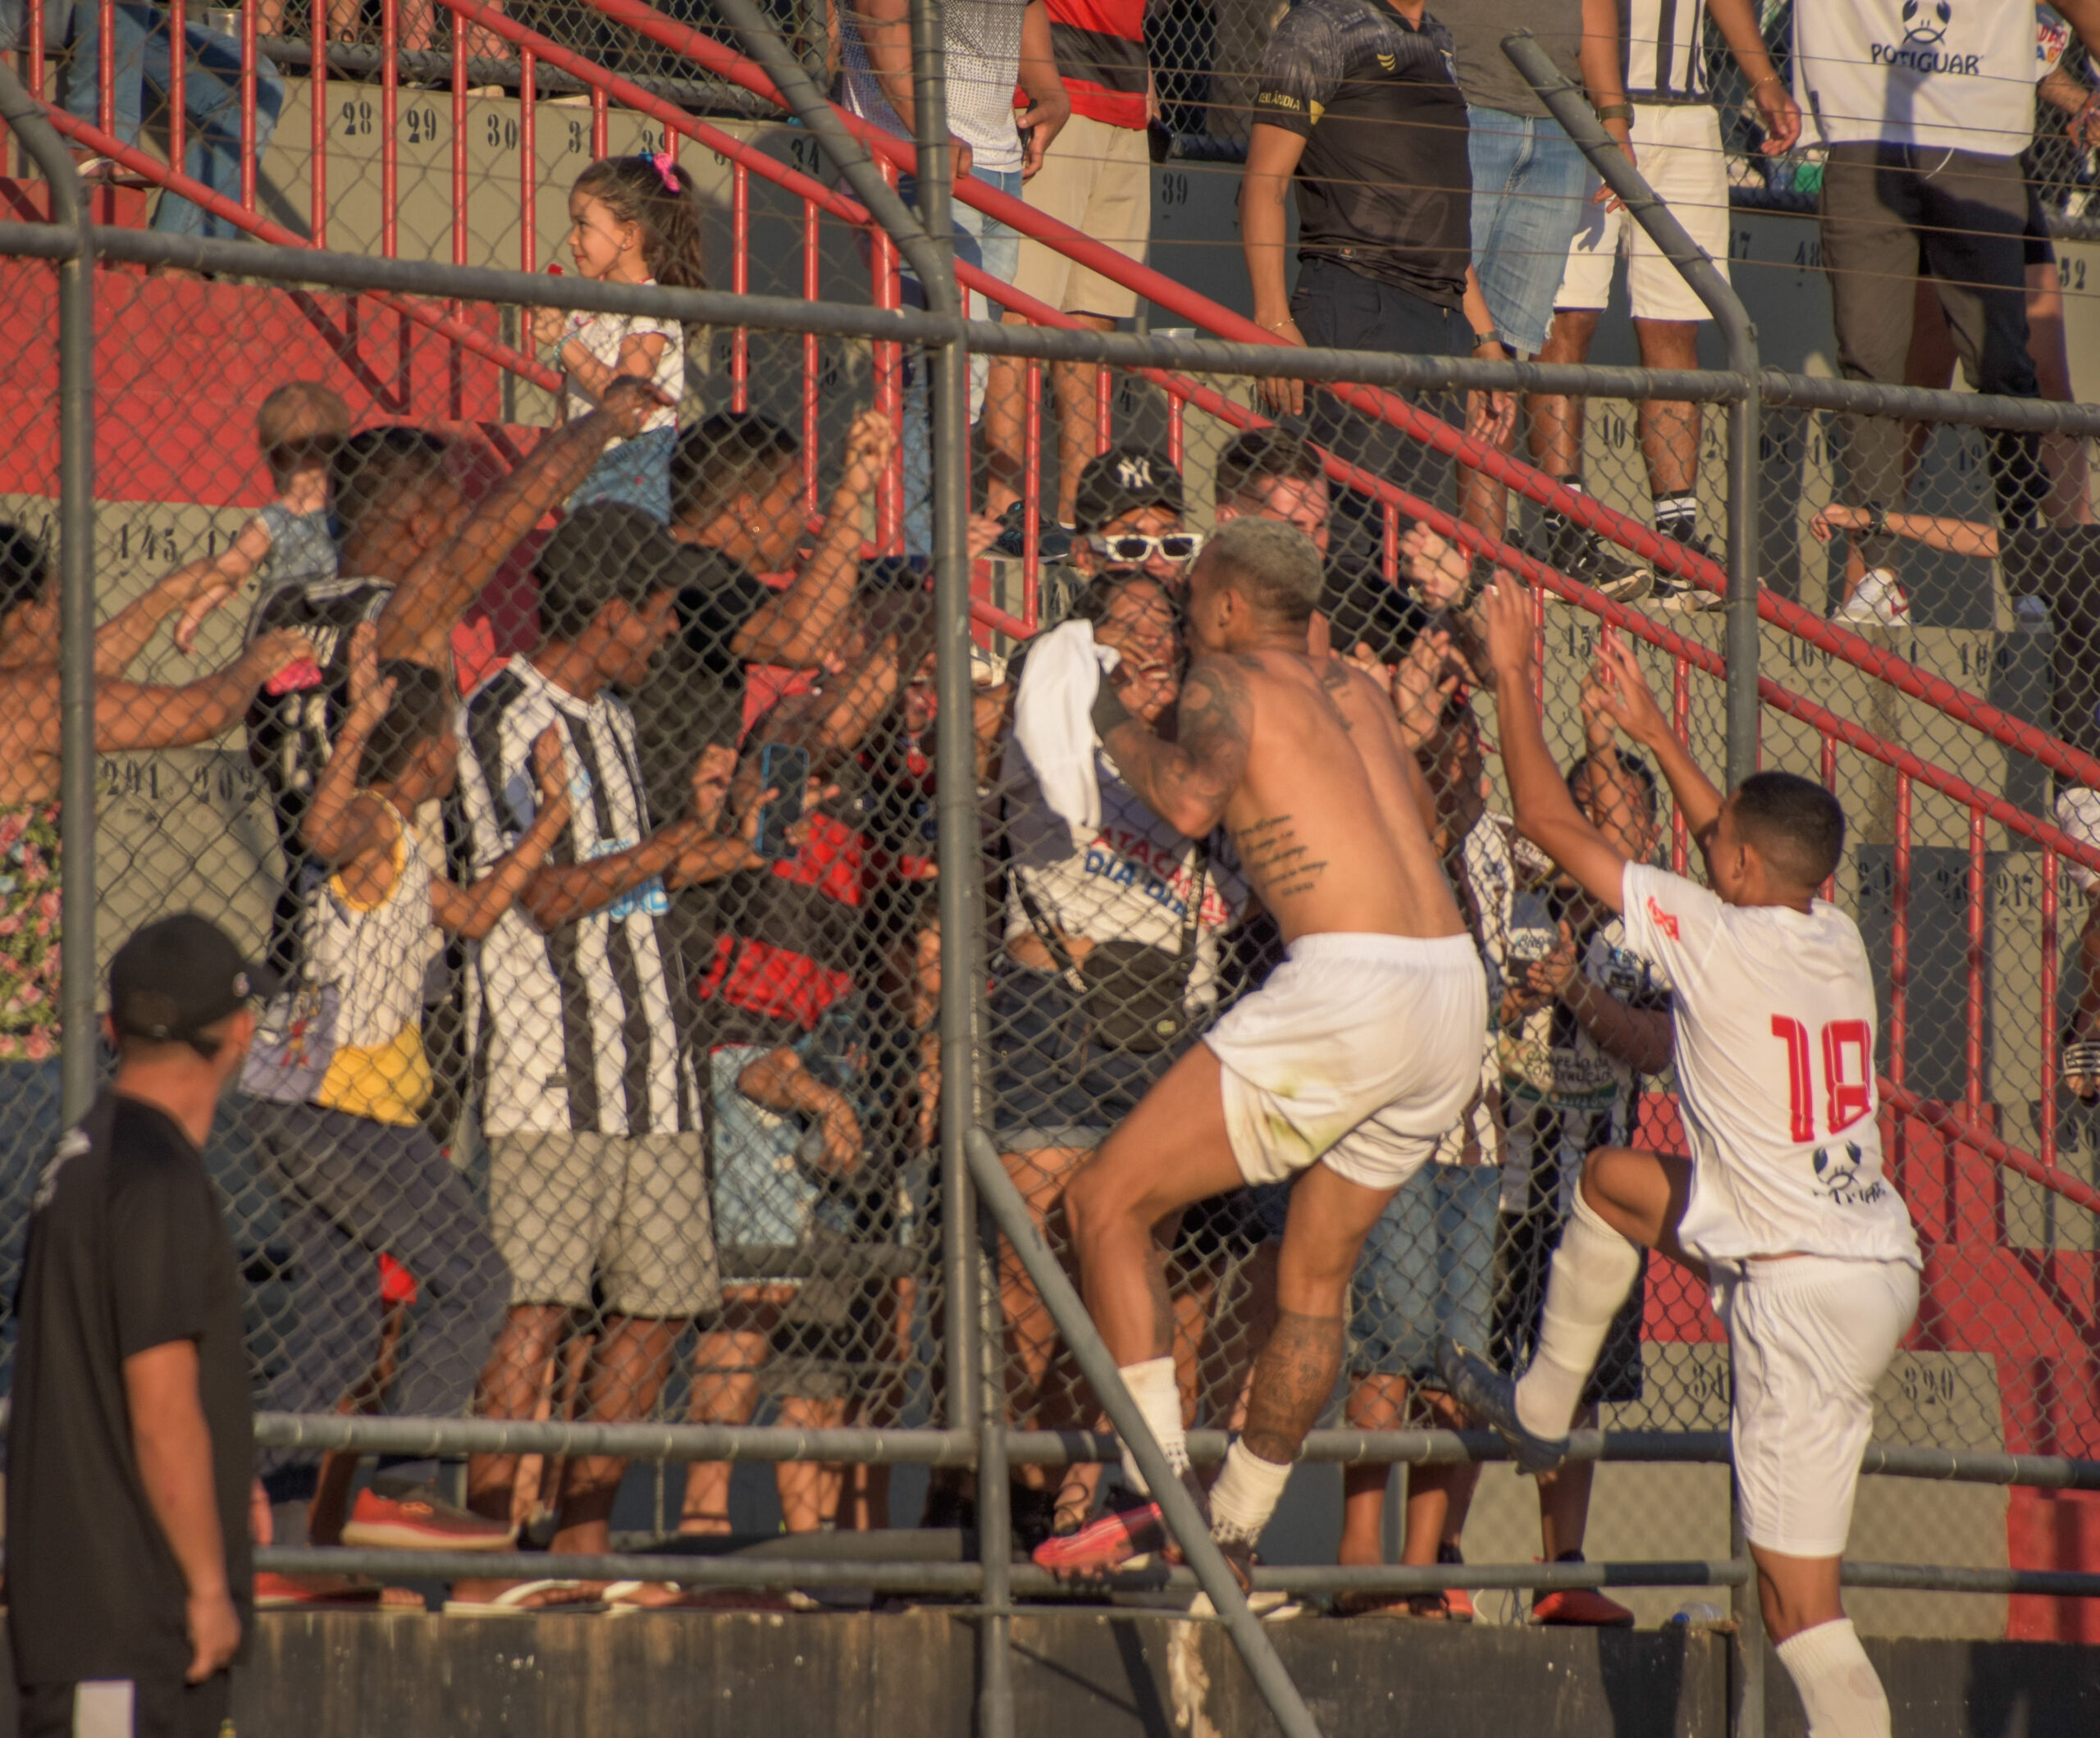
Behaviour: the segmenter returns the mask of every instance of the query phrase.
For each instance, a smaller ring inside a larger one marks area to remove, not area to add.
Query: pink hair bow
[[[682,190],[676,175],[674,160],[668,152],[651,153],[645,150],[638,153],[641,159],[653,167],[663,181],[667,190],[674,194],[679,194]]]

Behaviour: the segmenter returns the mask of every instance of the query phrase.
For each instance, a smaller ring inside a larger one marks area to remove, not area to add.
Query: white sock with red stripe
[[[1120,1367],[1120,1374],[1162,1449],[1171,1469],[1178,1476],[1189,1466],[1181,1407],[1181,1398],[1173,1358],[1168,1355]],[[1135,1491],[1148,1496],[1153,1494],[1126,1442],[1121,1448],[1121,1462],[1126,1480]]]
[[[1849,1619],[1839,1618],[1801,1631],[1776,1646],[1775,1653],[1795,1683],[1806,1716],[1809,1738],[1890,1738],[1892,1721],[1885,1691]]]
[[[1586,1201],[1579,1187],[1550,1265],[1536,1353],[1529,1368],[1515,1384],[1516,1414],[1525,1428],[1544,1438],[1559,1438],[1569,1430],[1613,1319],[1632,1289],[1640,1270],[1639,1248],[1605,1222]]]

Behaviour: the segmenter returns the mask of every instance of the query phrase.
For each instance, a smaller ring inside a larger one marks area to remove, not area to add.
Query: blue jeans
[[[1392,1197],[1367,1238],[1352,1280],[1351,1374],[1402,1376],[1415,1381],[1436,1380],[1437,1340],[1440,1334],[1473,1348],[1486,1345],[1489,1332],[1500,1174],[1496,1166],[1445,1166],[1432,1162],[1423,1166]]]
[[[992,963],[991,1022],[993,1075],[993,1120],[998,1143],[1003,1152],[1096,1147],[1138,1104],[1188,1046],[1185,1042],[1155,1051],[1135,1052],[1098,1042],[1081,997],[1060,974],[1039,971],[1016,963],[1002,948]]]
[[[1568,253],[1596,179],[1580,150],[1554,121],[1468,106],[1468,148],[1473,189],[1470,214],[1472,262],[1496,330],[1507,345],[1535,356],[1545,345]]]
[[[908,554],[929,556],[931,553],[931,451],[930,409],[924,358],[920,353],[907,349],[905,359],[905,397],[902,453],[906,548]],[[1020,239],[1020,232],[956,198],[952,206],[956,258],[1010,284],[1018,267]],[[973,421],[981,410],[988,363],[984,358],[972,357],[970,365],[970,413]],[[1023,185],[1020,171],[979,171],[977,178],[1003,194],[1019,198]],[[997,320],[1001,311],[972,292],[966,295],[966,317]],[[906,306],[924,307],[923,292],[907,266],[902,278],[902,299]],[[899,194],[908,205],[915,203],[915,189],[912,177],[900,178]]]
[[[22,1273],[28,1220],[42,1171],[63,1130],[59,1061],[0,1061],[0,1395],[10,1389],[15,1336],[15,1302]]]
[[[402,1416],[448,1416],[463,1414],[504,1319],[510,1288],[507,1270],[468,1184],[420,1127],[397,1127],[309,1105],[249,1099],[245,1106],[264,1182],[276,1195],[294,1264],[291,1280],[297,1339],[264,1402],[272,1410],[328,1412],[370,1371],[380,1348],[383,1315],[376,1257],[386,1252],[406,1268],[418,1284],[387,1407]],[[263,1463],[271,1471],[311,1457],[299,1451],[270,1451]]]
[[[241,179],[240,47],[235,39],[188,23],[184,98],[188,128],[182,172],[228,199],[239,200]],[[165,106],[171,83],[170,13],[155,7],[120,2],[114,7],[112,124],[116,138],[127,144],[135,142],[147,120],[146,86],[153,87],[155,110]],[[99,7],[92,0],[80,0],[64,82],[64,105],[71,114],[92,123],[98,117]],[[152,227],[165,231],[235,239],[245,233],[226,219],[211,216],[187,198],[164,192],[157,205]],[[285,85],[267,66],[258,65],[254,150],[259,160],[285,104]]]

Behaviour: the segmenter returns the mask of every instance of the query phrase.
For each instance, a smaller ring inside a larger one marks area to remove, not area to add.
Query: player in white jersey
[[[1729,1339],[1734,1378],[1732,1433],[1737,1484],[1767,1624],[1806,1708],[1810,1738],[1873,1738],[1890,1730],[1886,1697],[1842,1610],[1838,1579],[1875,1387],[1917,1308],[1919,1256],[1908,1215],[1885,1175],[1877,1124],[1874,996],[1865,948],[1851,919],[1815,896],[1842,857],[1845,819],[1835,797],[1812,782],[1780,772],[1753,774],[1724,801],[1673,732],[1628,648],[1608,636],[1599,661],[1606,705],[1618,728],[1655,755],[1706,860],[1710,888],[1628,859],[1580,813],[1546,746],[1536,706],[1530,595],[1504,575],[1486,600],[1503,756],[1518,827],[1600,903],[1623,915],[1628,950],[1646,960],[1673,991],[1674,1061],[1691,1159],[1609,1146],[1591,1153],[1550,1274],[1536,1357],[1517,1381],[1447,1343],[1445,1371],[1459,1400],[1507,1439],[1527,1471],[1558,1464],[1588,1374],[1639,1267],[1638,1244],[1657,1249],[1708,1278]]]

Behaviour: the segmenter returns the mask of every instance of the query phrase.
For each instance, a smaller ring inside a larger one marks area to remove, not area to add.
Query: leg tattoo
[[[1249,1451],[1267,1461],[1285,1464],[1294,1460],[1331,1393],[1340,1369],[1343,1343],[1342,1324],[1340,1316],[1318,1316],[1280,1311],[1275,1328],[1257,1362],[1242,1438]]]

